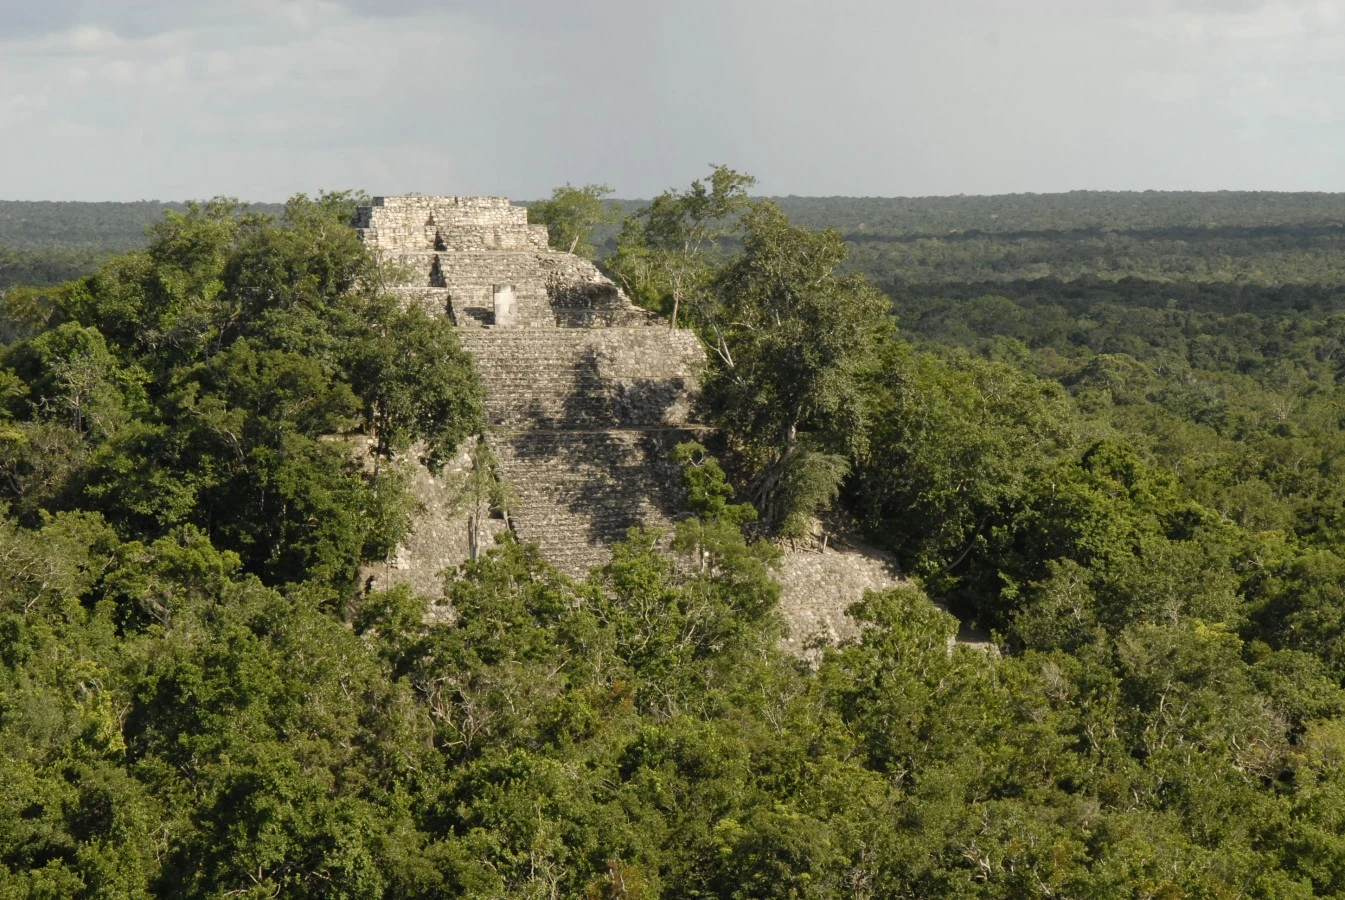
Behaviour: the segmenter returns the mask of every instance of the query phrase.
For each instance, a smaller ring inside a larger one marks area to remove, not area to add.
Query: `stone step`
[[[486,329],[461,333],[463,347],[473,354],[486,391],[486,422],[499,426],[537,425],[547,427],[633,427],[686,422],[691,415],[690,396],[698,386],[702,350],[694,336],[686,332],[637,326],[605,329]]]
[[[672,428],[581,431],[492,430],[488,438],[506,482],[519,497],[511,512],[520,539],[538,543],[545,557],[562,570],[577,576],[610,557],[610,544],[625,537],[630,528],[639,525],[669,530],[681,512],[680,472],[669,456],[675,444],[698,437],[697,430]]]

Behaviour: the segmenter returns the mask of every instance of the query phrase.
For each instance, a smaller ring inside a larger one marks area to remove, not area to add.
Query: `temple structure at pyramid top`
[[[459,250],[548,251],[548,234],[545,226],[528,224],[526,208],[514,205],[504,197],[445,197],[401,196],[374,198],[371,206],[361,208],[356,224],[366,245],[375,250],[411,251]]]
[[[499,197],[406,197],[376,197],[371,206],[360,208],[355,224],[364,242],[406,279],[399,289],[411,301],[448,315],[460,326],[584,327],[656,324],[657,316],[633,306],[627,297],[588,260],[549,248],[546,226],[528,224],[526,209]]]

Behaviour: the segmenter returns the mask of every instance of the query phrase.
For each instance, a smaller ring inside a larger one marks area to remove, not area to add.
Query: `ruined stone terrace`
[[[528,225],[526,209],[512,205],[506,197],[447,197],[399,196],[373,198],[372,205],[358,209],[354,224],[366,246],[379,252],[466,251],[548,251],[548,235],[545,226]]]

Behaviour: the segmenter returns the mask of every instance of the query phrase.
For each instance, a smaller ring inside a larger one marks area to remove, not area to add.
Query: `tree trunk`
[[[765,526],[772,527],[777,524],[781,517],[778,507],[778,494],[790,464],[797,452],[797,424],[791,424],[787,431],[784,448],[775,461],[768,466],[756,480],[749,490],[749,495],[755,503]]]

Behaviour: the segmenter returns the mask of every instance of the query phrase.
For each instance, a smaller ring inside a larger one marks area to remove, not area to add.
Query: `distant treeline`
[[[1298,194],[1255,192],[1077,192],[973,197],[890,198],[775,198],[792,220],[809,227],[837,229],[851,247],[849,267],[887,284],[1010,282],[1018,280],[1140,277],[1155,281],[1233,282],[1264,284],[1345,284],[1345,194]],[[599,230],[596,241],[602,255],[616,251],[616,226]],[[639,209],[640,201],[619,201],[624,214]]]
[[[914,235],[977,231],[1000,234],[1018,232],[1098,230],[1121,231],[1184,228],[1224,228],[1337,224],[1345,223],[1345,193],[1222,192],[1158,191],[1130,192],[1078,191],[1063,193],[903,198],[793,197],[775,198],[793,220],[813,228],[828,227],[847,233]]]
[[[150,200],[133,202],[60,202],[0,201],[0,289],[19,284],[42,286],[53,285],[91,273],[108,257],[144,247],[147,243],[146,228],[161,219],[166,210],[186,211],[187,203]],[[255,209],[277,214],[283,208],[277,204],[257,204]]]
[[[0,201],[0,247],[21,251],[90,250],[105,254],[123,253],[147,245],[145,228],[161,220],[165,210],[186,211],[187,203],[147,200],[134,202],[60,202]],[[282,204],[255,204],[257,210],[278,214],[283,210]]]
[[[1066,193],[904,198],[774,197],[792,220],[808,227],[836,229],[852,246],[851,266],[881,281],[903,283],[1061,278],[1142,276],[1157,280],[1245,280],[1263,283],[1344,283],[1345,193],[1211,192],[1075,192]],[[0,201],[0,288],[16,284],[50,285],[91,272],[102,259],[145,246],[145,228],[169,210],[185,210],[185,203],[153,201],[114,203]],[[601,257],[614,252],[618,225],[605,225],[593,236]],[[647,201],[617,200],[622,216],[636,213]],[[279,214],[279,204],[256,204],[258,210]]]
[[[0,245],[0,289],[16,285],[51,286],[79,277],[94,271],[107,254],[91,250],[15,251]]]

